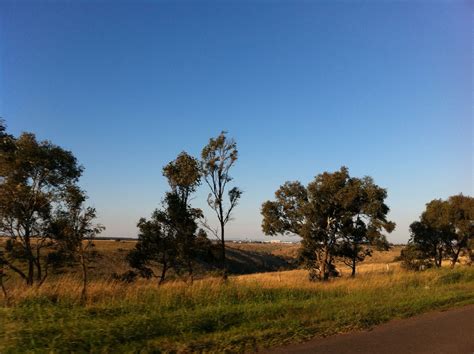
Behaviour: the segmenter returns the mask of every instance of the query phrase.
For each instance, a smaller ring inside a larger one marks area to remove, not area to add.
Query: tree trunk
[[[459,257],[460,251],[461,251],[461,247],[459,247],[455,253],[453,255],[451,263],[451,268],[454,268],[456,264]]]
[[[35,264],[34,260],[30,257],[29,256],[28,263],[28,267],[27,280],[26,278],[27,285],[32,286],[34,282],[34,274]]]
[[[35,263],[35,259],[31,246],[29,232],[25,230],[24,242],[25,250],[27,254],[28,258],[28,268],[27,277],[26,281],[27,285],[32,286],[34,282],[34,270],[36,265]]]
[[[329,278],[328,260],[329,252],[327,245],[324,248],[323,254],[323,258],[320,263],[320,269],[323,281],[327,281]]]
[[[434,255],[435,262],[435,266],[438,268],[442,266],[442,263],[443,251],[442,247],[439,247],[439,249],[436,245],[434,251],[435,257]]]
[[[158,281],[158,285],[161,285],[165,280],[165,278],[167,270],[167,263],[164,259],[163,261],[163,266],[162,271],[159,282]]]
[[[356,270],[357,254],[357,244],[354,243],[353,250],[352,259],[352,263],[351,267],[352,269],[351,273],[351,277],[354,278],[356,274]]]
[[[27,276],[23,271],[12,264],[10,263],[12,262],[5,261],[8,268],[12,270],[20,276],[23,280],[27,281]]]
[[[44,275],[39,281],[37,286],[38,288],[42,286],[42,285],[45,281],[48,275],[48,269],[49,265],[47,263],[46,265]]]
[[[0,269],[0,286],[1,288],[5,299],[8,299],[8,295],[4,284],[4,277],[5,275],[3,269]]]
[[[221,249],[222,255],[221,253],[222,259],[222,274],[224,282],[226,279],[227,281],[228,276],[227,272],[226,255],[226,251],[224,233],[224,227],[225,227],[223,222],[221,222]]]
[[[81,295],[81,303],[85,303],[87,301],[87,297],[88,293],[87,294],[88,276],[87,263],[85,258],[84,256],[84,252],[82,249],[80,252],[80,260],[81,264],[83,281],[83,285]]]
[[[36,278],[39,283],[42,279],[42,269],[39,256],[35,260],[36,269],[37,271]]]
[[[193,284],[194,278],[192,263],[192,261],[190,260],[188,260],[188,271],[189,277],[191,284]]]

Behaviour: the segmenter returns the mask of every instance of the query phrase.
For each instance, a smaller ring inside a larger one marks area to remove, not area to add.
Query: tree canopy
[[[263,217],[262,226],[264,233],[268,235],[285,234],[295,234],[302,237],[302,257],[310,271],[310,277],[325,280],[331,276],[337,274],[334,264],[334,258],[339,257],[352,260],[349,264],[354,275],[357,262],[361,260],[368,254],[367,247],[372,246],[388,246],[383,231],[391,232],[396,225],[386,219],[389,209],[384,201],[387,196],[386,191],[374,184],[373,180],[369,177],[359,178],[350,177],[347,167],[342,167],[339,171],[322,173],[316,176],[314,180],[305,187],[299,182],[286,182],[275,193],[275,200],[263,203],[261,211]]]
[[[167,192],[162,203],[162,208],[154,211],[150,219],[141,218],[137,225],[139,231],[138,240],[135,248],[129,253],[128,258],[130,265],[137,270],[143,276],[148,278],[155,277],[159,279],[159,284],[164,282],[169,269],[173,269],[176,274],[180,276],[186,271],[189,279],[193,281],[193,265],[205,238],[203,231],[198,229],[198,221],[203,217],[202,210],[189,206],[189,199],[199,185],[201,176],[198,160],[182,151],[177,158],[166,165],[163,169],[163,174],[168,180],[171,191]]]
[[[0,232],[9,236],[3,261],[11,269],[17,273],[30,285],[35,281],[42,282],[46,274],[43,270],[44,259],[40,251],[52,241],[48,232],[54,209],[62,202],[65,190],[76,183],[81,175],[83,170],[72,153],[48,141],[38,141],[33,133],[24,133],[17,138],[5,133],[4,125],[1,129],[2,146],[0,153]],[[11,259],[16,259],[26,265],[26,269],[14,263]]]
[[[220,239],[221,243],[221,251],[223,278],[227,278],[226,254],[225,245],[225,226],[231,220],[232,212],[237,205],[243,192],[236,186],[227,191],[228,199],[228,203],[224,200],[227,184],[233,180],[230,174],[230,170],[234,165],[238,158],[237,144],[234,140],[227,137],[227,133],[223,131],[215,138],[211,138],[208,143],[203,149],[201,155],[201,163],[204,179],[210,190],[207,201],[211,209],[214,210],[218,220],[220,233],[210,228]]]
[[[474,237],[474,198],[460,194],[449,197],[447,200],[435,199],[426,204],[426,208],[421,215],[419,221],[413,222],[410,226],[410,238],[408,247],[402,254],[402,258],[406,267],[416,269],[418,265],[433,265],[437,267],[441,267],[443,259],[450,257],[452,267],[458,262],[460,254],[464,250],[466,253],[469,263],[472,262],[472,244]]]

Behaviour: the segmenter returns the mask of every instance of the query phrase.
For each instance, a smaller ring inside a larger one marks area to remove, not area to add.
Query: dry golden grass
[[[136,241],[114,241],[98,240],[95,247],[101,256],[100,260],[91,271],[91,280],[88,287],[88,304],[107,303],[119,302],[125,300],[134,301],[139,299],[143,293],[158,291],[171,294],[175,292],[200,293],[204,290],[209,293],[221,291],[223,281],[218,277],[207,277],[196,280],[191,284],[179,279],[171,279],[159,287],[156,280],[139,279],[131,284],[115,280],[111,276],[111,272],[123,272],[129,269],[125,256],[128,251],[134,247]],[[364,262],[359,264],[357,268],[357,275],[355,279],[350,278],[350,269],[341,263],[336,264],[342,276],[325,283],[309,282],[307,270],[285,270],[274,272],[260,272],[252,274],[231,276],[228,283],[237,286],[241,285],[271,289],[327,290],[336,287],[346,287],[354,290],[369,287],[382,288],[396,282],[419,276],[418,274],[406,271],[400,268],[399,262],[393,262],[394,258],[400,253],[401,246],[397,246],[386,252],[376,252]],[[72,271],[61,275],[53,275],[40,287],[28,287],[19,279],[13,277],[6,283],[8,294],[8,301],[10,305],[39,297],[46,297],[52,299],[69,299],[75,302],[79,302],[81,290],[81,277],[79,272]],[[263,254],[283,254],[288,256],[297,251],[299,245],[285,244],[232,244],[228,247],[247,252],[259,252]],[[0,303],[7,304],[4,298],[0,297]]]
[[[9,301],[0,300],[0,352],[40,352],[49,353],[72,352],[164,352],[180,353],[199,352],[245,352],[310,338],[316,335],[326,335],[369,327],[393,318],[405,317],[437,308],[446,308],[474,303],[474,268],[459,266],[454,269],[435,269],[424,272],[409,272],[401,269],[397,263],[382,263],[362,264],[356,278],[350,278],[347,274],[325,283],[308,281],[307,270],[295,270],[231,276],[227,282],[211,277],[188,283],[174,279],[158,287],[156,281],[139,280],[130,284],[103,278],[94,278],[89,285],[89,298],[84,307],[80,300],[81,279],[76,273],[55,276],[40,287],[27,287],[17,280],[9,283]],[[116,249],[109,243],[104,245],[113,253]]]
[[[336,288],[344,288],[354,290],[370,287],[382,288],[395,282],[406,281],[421,274],[403,270],[397,262],[391,263],[379,263],[363,264],[359,266],[356,278],[349,277],[350,272],[344,272],[341,277],[325,282],[309,282],[308,277],[308,272],[302,269],[298,270],[258,273],[245,275],[230,276],[227,284],[238,287],[242,285],[268,289],[323,290],[324,291]],[[208,277],[200,280],[195,280],[192,284],[179,280],[171,280],[159,286],[156,281],[140,279],[133,283],[127,283],[110,279],[97,279],[90,281],[88,288],[88,304],[109,303],[139,300],[143,293],[158,291],[163,294],[170,294],[184,292],[188,294],[205,292],[209,293],[220,292],[223,284],[220,277]],[[41,297],[52,299],[69,299],[74,302],[79,302],[81,290],[81,277],[77,274],[67,274],[55,277],[53,280],[45,282],[41,287],[28,287],[23,282],[16,280],[8,285],[9,305],[20,303],[25,300]]]

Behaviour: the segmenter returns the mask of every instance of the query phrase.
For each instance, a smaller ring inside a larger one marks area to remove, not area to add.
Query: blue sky
[[[299,180],[307,184],[316,174],[346,165],[354,176],[371,175],[379,185],[388,189],[391,217],[398,225],[389,240],[404,243],[408,238],[408,225],[419,216],[427,201],[459,193],[473,195],[472,50],[472,5],[467,1],[327,1],[122,2],[62,1],[36,2],[0,1],[0,115],[6,119],[10,132],[34,131],[40,139],[48,139],[74,152],[86,169],[81,183],[90,196],[89,202],[98,209],[107,236],[135,236],[137,218],[149,215],[159,204],[167,187],[160,168],[183,150],[197,156],[210,137],[225,129],[238,142],[240,158],[233,172],[235,182],[245,193],[228,230],[229,238],[262,238],[260,207],[285,180]],[[207,191],[203,184],[193,202],[211,216],[205,202]]]

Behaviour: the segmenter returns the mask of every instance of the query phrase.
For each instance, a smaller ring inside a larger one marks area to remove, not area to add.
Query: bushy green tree
[[[168,219],[166,212],[155,210],[149,220],[142,218],[138,222],[137,226],[139,230],[138,239],[134,249],[128,254],[127,258],[131,267],[139,271],[141,276],[147,278],[155,277],[159,279],[159,284],[164,282],[168,270],[171,266],[171,262],[176,256],[174,233],[168,231],[166,220]]]
[[[354,276],[357,263],[370,254],[368,246],[387,244],[382,231],[391,232],[396,225],[386,219],[389,208],[385,205],[386,191],[373,183],[372,179],[367,177],[362,179],[351,177],[347,168],[343,167],[338,171],[331,173],[325,172],[317,176],[306,188],[299,182],[287,182],[275,192],[275,200],[263,203],[261,212],[263,216],[262,228],[265,234],[269,235],[284,234],[295,234],[302,237],[302,247],[301,256],[310,271],[310,278],[326,280],[331,276],[338,275],[333,262],[337,256],[348,260]]]
[[[163,174],[167,179],[171,190],[177,194],[182,203],[188,204],[190,195],[195,192],[201,181],[201,174],[199,161],[185,152],[181,152],[176,159],[167,164],[163,169]]]
[[[450,258],[452,268],[456,264],[462,251],[466,252],[469,264],[472,257],[472,241],[474,237],[474,198],[460,194],[461,195],[450,196],[447,200],[435,199],[426,204],[426,208],[420,217],[420,220],[413,222],[410,226],[410,231],[411,237],[409,241],[409,246],[412,250],[416,249],[417,254],[420,259],[437,267],[441,267],[443,259]],[[409,263],[410,259],[402,255],[402,259],[405,264]],[[405,254],[409,254],[408,250]]]
[[[340,239],[337,246],[336,253],[351,270],[351,276],[354,277],[356,273],[356,267],[358,263],[364,261],[367,256],[371,256],[374,249],[381,251],[385,251],[389,249],[389,244],[384,233],[391,233],[395,227],[395,223],[388,221],[387,216],[389,209],[385,202],[387,195],[386,190],[376,185],[371,177],[365,177],[361,179],[357,178],[350,178],[345,188],[346,190],[345,194],[342,198],[342,206],[347,209],[347,213],[343,217],[341,225]]]
[[[399,259],[401,260],[401,264],[402,268],[409,270],[419,271],[420,270],[424,270],[433,267],[434,263],[430,259],[426,258],[426,254],[420,247],[410,242],[407,246],[402,249],[400,255]]]
[[[75,184],[81,175],[83,170],[72,153],[48,141],[38,141],[33,133],[24,133],[17,138],[5,133],[5,128],[3,123],[0,127],[1,142],[0,151],[0,232],[8,237],[4,253],[3,261],[7,268],[17,273],[29,286],[36,282],[41,283],[44,279],[45,258],[41,251],[53,242],[48,232],[53,211],[61,199],[64,191],[67,187]]]
[[[461,252],[465,251],[469,262],[473,259],[472,248],[472,243],[474,239],[474,198],[460,194],[448,197],[448,213],[449,223],[452,227],[453,231],[453,237],[448,241],[447,248],[448,253],[451,257],[451,266],[453,267],[458,262]]]
[[[171,190],[166,195],[161,209],[155,210],[149,220],[143,218],[139,220],[138,225],[139,230],[138,241],[134,250],[129,253],[128,258],[130,264],[133,268],[138,270],[141,275],[148,278],[155,277],[159,279],[159,285],[165,281],[168,269],[173,269],[180,277],[185,271],[192,282],[194,264],[199,252],[200,247],[204,245],[203,234],[198,228],[198,220],[202,218],[202,210],[189,206],[189,198],[196,189],[200,182],[200,166],[196,159],[183,152],[178,157],[163,168],[163,174],[168,180]]]

